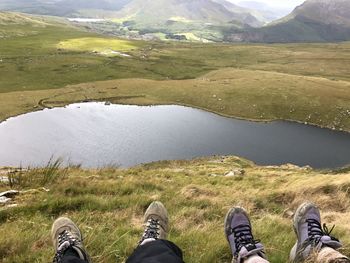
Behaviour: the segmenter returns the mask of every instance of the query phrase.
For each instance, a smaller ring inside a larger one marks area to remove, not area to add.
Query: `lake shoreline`
[[[242,117],[232,115],[212,110],[207,108],[189,104],[175,102],[173,103],[160,103],[156,104],[150,103],[149,104],[145,103],[133,103],[131,102],[125,103],[121,101],[117,103],[110,103],[114,105],[147,106],[182,106],[196,109],[215,114],[224,117],[237,120],[241,120],[246,121],[258,123],[269,123],[281,121],[296,123],[309,126],[320,128],[332,131],[341,132],[348,134],[350,134],[350,130],[333,128],[318,124],[309,122],[307,123],[300,121],[292,119],[258,119]],[[25,112],[9,116],[7,118],[3,119],[0,118],[0,124],[8,120],[28,113],[41,111],[47,109],[60,108],[65,107],[69,105],[81,103],[100,102],[105,103],[109,101],[103,100],[96,99],[98,100],[78,100],[73,102],[65,103],[60,104],[53,106],[46,105],[43,101],[50,98],[46,98],[42,99],[38,102],[39,107],[29,110]]]
[[[154,162],[160,160],[177,160],[190,159],[203,156],[224,155],[236,155],[252,160],[259,165],[281,165],[287,163],[292,163],[301,166],[309,165],[315,168],[328,169],[343,167],[349,164],[350,137],[348,133],[331,130],[289,121],[261,121],[257,122],[218,115],[217,113],[183,105],[153,105],[141,106],[130,104],[112,104],[108,102],[87,102],[70,104],[65,107],[56,107],[26,114],[9,119],[7,123],[0,124],[0,144],[4,147],[0,152],[1,165],[15,166],[20,163],[24,165],[45,165],[48,156],[62,157],[65,163],[81,164],[85,167],[100,167],[111,164],[123,167],[131,167],[144,163]]]

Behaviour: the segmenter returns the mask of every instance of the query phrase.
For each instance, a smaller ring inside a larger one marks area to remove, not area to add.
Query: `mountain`
[[[229,34],[226,35],[226,40],[236,41],[257,42],[266,42],[270,43],[279,42],[333,42],[350,40],[350,0],[307,0],[305,3],[299,6],[289,15],[262,28],[245,30],[240,32],[234,30]]]
[[[259,26],[263,24],[248,10],[235,5],[225,0],[0,0],[0,10],[5,11],[14,11],[34,14],[59,16],[68,17],[77,17],[82,16],[89,17],[126,19],[131,17],[133,21],[148,24],[152,21],[152,24],[163,22],[175,17],[188,21],[200,21],[208,23],[225,23],[233,21],[243,24],[247,24],[251,26]]]
[[[284,8],[273,6],[260,2],[246,0],[248,1],[240,1],[237,5],[251,10],[268,22],[270,22],[276,20],[289,14],[292,10],[288,8]]]
[[[131,0],[0,0],[0,10],[5,11],[14,11],[33,14],[48,15],[68,17],[73,17],[88,14],[88,16],[97,16],[111,11],[115,11],[119,10],[126,4]]]
[[[253,26],[257,26],[262,24],[247,10],[237,6],[225,0],[134,0],[127,4],[117,13],[116,17],[120,19],[125,19],[146,25],[151,24],[161,24],[170,20],[175,21],[180,21],[188,23],[193,22],[203,22],[217,24],[236,22]]]
[[[154,39],[152,38],[202,41],[222,41],[225,31],[229,28],[239,29],[250,27],[259,27],[267,22],[258,13],[248,9],[240,7],[226,0],[0,0],[0,10],[5,11],[13,11],[34,14],[68,17],[103,18],[110,20],[103,25],[89,24],[84,26],[94,31],[135,38]],[[111,24],[110,19],[115,23]]]

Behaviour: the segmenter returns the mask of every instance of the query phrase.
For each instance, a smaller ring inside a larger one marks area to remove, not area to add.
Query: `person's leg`
[[[133,253],[127,260],[126,263],[165,263],[183,263],[183,257],[181,249],[179,248],[173,243],[167,240],[166,239],[169,228],[168,223],[168,215],[167,211],[164,206],[161,202],[153,202],[148,208],[145,214],[144,218],[144,222],[146,225],[144,233],[139,241],[138,246]]]
[[[350,262],[349,258],[348,258],[336,250],[330,247],[324,247],[318,252],[316,258],[316,262],[323,263],[350,263]]]
[[[251,224],[248,216],[246,212],[243,208],[239,207],[234,207],[227,213],[225,221],[225,232],[233,257],[232,262],[239,263],[268,263],[265,254],[263,245],[259,242],[254,239],[252,232]]]
[[[290,253],[290,262],[301,262],[312,259],[312,262],[327,263],[350,262],[348,258],[337,251],[342,245],[338,239],[330,235],[332,230],[329,231],[325,225],[322,228],[321,221],[320,212],[317,206],[312,203],[308,202],[301,205],[297,210],[294,216],[293,225],[297,238],[296,242]]]
[[[91,263],[89,256],[84,247],[82,239],[82,235],[78,227],[69,218],[61,217],[56,220],[53,224],[51,231],[51,236],[55,251],[55,255],[52,263]]]

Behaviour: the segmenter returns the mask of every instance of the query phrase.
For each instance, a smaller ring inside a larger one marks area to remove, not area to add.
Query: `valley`
[[[1,57],[0,67],[2,74],[0,81],[0,120],[46,107],[60,106],[83,101],[110,101],[115,103],[149,105],[156,104],[169,104],[186,105],[203,109],[227,116],[263,121],[283,119],[307,123],[339,130],[350,131],[349,107],[350,43],[330,44],[276,44],[272,45],[254,44],[209,44],[173,42],[150,42],[119,39],[87,32],[50,18],[25,17],[19,16],[16,23],[0,25],[1,30],[6,36],[1,41],[0,51]]]
[[[49,262],[54,253],[49,233],[53,220],[59,216],[69,216],[82,228],[86,247],[95,263],[124,262],[133,251],[143,231],[143,214],[151,201],[160,200],[168,207],[170,218],[169,240],[175,242],[183,249],[185,261],[191,263],[226,263],[232,261],[232,254],[225,239],[223,222],[228,209],[234,205],[244,206],[252,217],[254,237],[263,241],[270,263],[288,262],[289,252],[296,238],[291,223],[296,208],[306,200],[315,202],[322,211],[322,222],[337,226],[332,233],[345,245],[339,251],[349,256],[350,250],[349,152],[350,146],[350,6],[348,0],[307,0],[302,4],[289,1],[154,0],[0,0],[0,192],[16,190],[0,194],[0,263]]]

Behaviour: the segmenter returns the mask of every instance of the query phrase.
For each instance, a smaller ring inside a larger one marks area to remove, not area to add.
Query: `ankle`
[[[80,256],[77,252],[76,250],[71,247],[68,247],[64,252],[63,256],[65,257],[70,256],[77,257],[75,258],[80,258]]]
[[[328,263],[335,263],[346,262],[350,262],[349,258],[348,258],[336,250],[330,247],[324,247],[318,252],[317,257],[317,262]]]
[[[148,238],[144,240],[140,243],[141,244],[138,246],[142,246],[146,244],[157,240],[153,238]]]

